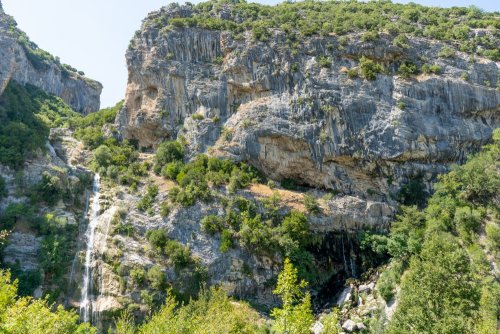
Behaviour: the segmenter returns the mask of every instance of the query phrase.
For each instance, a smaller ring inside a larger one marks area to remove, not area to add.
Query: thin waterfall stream
[[[97,173],[94,178],[93,187],[93,197],[88,226],[85,234],[86,244],[86,250],[84,268],[81,292],[80,309],[80,316],[84,322],[92,322],[94,296],[92,294],[93,287],[92,280],[92,263],[94,248],[95,231],[98,224],[100,213],[100,178]]]

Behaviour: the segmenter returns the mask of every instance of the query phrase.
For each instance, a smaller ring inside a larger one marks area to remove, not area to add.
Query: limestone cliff
[[[132,40],[126,56],[129,74],[125,105],[117,119],[123,137],[137,139],[142,147],[153,147],[163,140],[184,136],[193,152],[205,151],[249,162],[276,180],[293,179],[310,186],[338,190],[344,193],[365,197],[367,193],[379,200],[387,200],[404,184],[417,177],[428,183],[439,173],[446,171],[452,163],[462,162],[468,154],[480,148],[491,135],[492,128],[499,126],[500,92],[497,88],[499,63],[456,51],[454,57],[438,56],[446,44],[430,39],[410,37],[407,48],[396,46],[389,34],[381,34],[375,41],[364,41],[359,33],[351,33],[342,39],[334,34],[304,38],[292,51],[285,32],[273,29],[267,41],[256,41],[248,30],[240,36],[225,31],[167,24],[174,18],[189,18],[197,14],[198,8],[173,4],[150,14]],[[385,70],[372,81],[355,76],[350,69],[358,73],[362,56],[384,66]],[[440,73],[424,73],[406,78],[398,74],[398,68],[405,62],[410,62],[420,68],[426,63],[440,66]],[[228,5],[211,16],[238,22]]]
[[[61,64],[59,60],[41,49],[28,39],[26,35],[16,27],[16,23],[13,18],[5,14],[0,3],[0,95],[12,78],[22,84],[28,83],[38,87],[47,92],[60,97],[76,111],[86,114],[95,111],[99,110],[102,85],[98,82],[87,78],[70,66]]]

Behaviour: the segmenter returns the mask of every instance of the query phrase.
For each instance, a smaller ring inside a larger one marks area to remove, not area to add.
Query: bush
[[[409,180],[409,182],[403,185],[400,190],[398,195],[398,199],[402,204],[407,205],[417,205],[422,208],[425,204],[426,199],[428,195],[424,184],[421,177],[417,176]]]
[[[159,230],[154,230],[150,232],[149,231],[148,240],[152,246],[153,247],[157,249],[162,249],[166,246],[168,239],[166,230],[162,229],[157,229]]]
[[[357,78],[359,75],[358,69],[356,68],[352,68],[347,71],[348,78],[349,77],[351,79]]]
[[[173,161],[175,162],[171,162],[164,166],[162,170],[161,171],[162,176],[168,179],[172,180],[176,180],[177,177],[182,170],[184,166],[184,164],[180,161]]]
[[[210,215],[205,217],[201,220],[201,230],[211,235],[215,235],[217,233],[222,231],[223,227],[223,219],[214,215]]]
[[[396,284],[395,278],[392,272],[385,270],[387,271],[382,272],[377,283],[377,290],[382,298],[387,302],[391,301],[395,294]]]
[[[14,80],[10,80],[4,91],[0,97],[0,163],[15,168],[20,168],[26,159],[34,155],[37,150],[45,150],[45,144],[48,139],[49,127],[65,126],[69,117],[77,117],[77,114],[59,98],[46,93],[32,85],[21,85]]]
[[[310,232],[310,228],[307,217],[302,213],[293,209],[284,219],[281,226],[283,233],[289,236],[294,240],[298,241],[300,244],[305,245],[309,240]]]
[[[304,204],[306,208],[307,211],[311,214],[317,214],[321,213],[321,208],[316,198],[308,194],[305,194],[303,198]]]
[[[95,333],[95,329],[91,327],[88,323],[79,324],[79,317],[77,313],[73,311],[65,311],[61,305],[56,308],[45,299],[21,298],[17,296],[18,287],[17,282],[11,282],[11,277],[9,271],[0,271],[0,301],[1,327],[9,329],[8,332],[12,334],[60,333],[68,333],[91,334]]]
[[[414,64],[414,63],[407,61],[405,61],[400,65],[398,69],[398,73],[401,77],[406,78],[408,78],[414,75],[418,74],[418,70],[417,65]]]
[[[153,208],[154,201],[158,193],[158,186],[154,185],[148,185],[147,188],[146,193],[139,201],[137,205],[137,208],[142,211],[147,211]]]
[[[10,203],[7,207],[0,218],[0,230],[8,230],[12,229],[17,222],[21,220],[28,220],[32,217],[33,213],[31,208],[25,204],[21,203]]]
[[[178,270],[183,268],[193,263],[193,259],[191,257],[191,252],[188,247],[183,245],[179,242],[175,240],[167,240],[165,247],[165,252],[169,259],[169,263],[173,266]]]
[[[404,49],[410,48],[409,47],[409,41],[405,34],[400,34],[394,38],[393,43],[395,45]]]
[[[108,146],[104,145],[100,145],[97,149],[95,149],[93,153],[94,155],[94,160],[97,164],[98,167],[107,167],[111,164],[112,158],[112,154],[111,150]]]
[[[441,72],[441,67],[437,65],[432,65],[424,64],[422,67],[422,72],[429,74],[428,73],[440,74]]]
[[[230,230],[224,229],[221,234],[221,238],[220,251],[224,253],[228,251],[233,245],[234,244],[233,237],[233,236]]]
[[[168,163],[175,161],[182,161],[184,154],[184,149],[181,144],[177,141],[168,141],[161,143],[157,149],[155,157],[155,165],[159,166],[163,166]]]
[[[41,181],[32,189],[31,196],[32,201],[37,203],[40,202],[44,202],[51,206],[55,205],[62,197],[63,190],[62,187],[62,183],[59,177],[51,175],[48,171],[43,172]]]
[[[324,56],[319,56],[317,61],[320,66],[324,68],[330,68],[332,64],[332,62],[328,57]]]
[[[383,72],[383,66],[363,56],[360,60],[360,67],[361,73],[365,79],[370,80],[376,80],[376,75]]]
[[[129,273],[129,276],[133,284],[138,287],[142,286],[145,282],[146,274],[145,270],[142,268],[137,267],[132,269],[131,269]]]
[[[160,206],[160,215],[163,217],[167,217],[169,215],[170,211],[170,207],[168,203],[169,202],[163,202]]]
[[[159,290],[163,290],[166,282],[165,275],[159,266],[152,266],[148,271],[146,276],[153,289]]]
[[[367,31],[362,35],[361,40],[364,42],[373,42],[377,40],[378,38],[378,33],[375,31]]]
[[[456,51],[452,48],[448,46],[445,46],[439,51],[438,56],[442,58],[454,58],[456,54]]]

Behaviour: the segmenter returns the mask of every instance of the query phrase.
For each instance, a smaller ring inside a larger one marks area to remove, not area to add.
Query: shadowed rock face
[[[29,57],[26,50],[17,39],[21,32],[16,28],[16,24],[13,18],[5,14],[2,9],[0,3],[0,95],[11,79],[15,80],[22,84],[31,84],[47,92],[60,97],[76,111],[85,114],[99,110],[100,106],[100,95],[102,91],[102,85],[98,82],[87,78],[77,73],[64,69],[62,65],[55,61],[48,61],[44,62],[43,66],[36,66]]]
[[[462,162],[467,154],[475,151],[489,139],[493,128],[499,126],[500,91],[496,90],[499,64],[483,59],[470,60],[468,55],[458,52],[455,58],[441,58],[437,56],[442,44],[428,39],[411,39],[408,50],[393,46],[390,36],[383,36],[373,43],[361,42],[358,35],[350,35],[348,45],[341,45],[335,36],[311,37],[302,41],[296,53],[292,52],[283,32],[275,31],[268,42],[255,42],[248,32],[242,40],[235,40],[230,33],[196,28],[156,28],[152,22],[159,17],[190,17],[192,9],[188,6],[171,5],[149,15],[126,54],[129,76],[125,105],[116,120],[125,138],[137,139],[142,147],[153,147],[163,140],[183,135],[193,152],[202,152],[212,146],[211,153],[248,161],[276,180],[291,178],[312,186],[340,190],[346,193],[360,195],[372,190],[383,199],[417,174],[428,182],[438,173],[446,171],[451,163]],[[348,77],[346,70],[358,66],[361,55],[384,65],[387,74],[379,74],[374,81]],[[439,65],[442,70],[440,75],[421,75],[407,79],[399,77],[395,71],[404,59],[421,66],[425,63]],[[328,56],[332,61],[331,67],[322,67],[318,62],[318,56]],[[204,120],[193,120],[192,114],[201,114]],[[468,75],[467,81],[460,78],[465,71]]]

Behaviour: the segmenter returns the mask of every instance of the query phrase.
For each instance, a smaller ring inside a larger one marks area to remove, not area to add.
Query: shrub
[[[102,145],[93,151],[95,161],[99,167],[108,167],[111,163],[112,158],[112,154],[111,150],[108,146]]]
[[[131,269],[129,273],[129,276],[132,282],[135,286],[141,286],[145,283],[146,273],[144,269],[142,268],[137,267],[132,269]]]
[[[184,166],[184,164],[180,161],[173,161],[164,166],[162,170],[161,169],[162,176],[168,179],[172,180],[176,180],[177,177],[182,170]]]
[[[306,208],[307,211],[311,214],[317,214],[321,213],[321,209],[316,198],[308,194],[305,194],[303,198],[304,204]]]
[[[388,271],[384,271],[380,276],[379,280],[377,282],[377,290],[382,298],[387,302],[388,302],[393,298],[395,293],[396,283],[393,275]]]
[[[140,199],[137,205],[137,208],[142,211],[147,211],[151,209],[154,203],[154,201],[158,193],[158,187],[155,185],[148,185],[147,188],[146,194]]]
[[[157,249],[162,249],[166,246],[168,239],[166,230],[162,229],[157,229],[159,230],[153,230],[149,233],[148,240],[153,247]]]
[[[441,73],[441,67],[437,65],[432,65],[424,64],[422,67],[422,72],[426,73],[430,73],[439,74]]]
[[[456,51],[452,48],[448,46],[443,46],[445,47],[442,47],[438,54],[439,57],[444,58],[454,58],[456,54]]]
[[[374,80],[376,79],[376,75],[383,72],[383,66],[363,56],[360,60],[360,67],[361,73],[365,79],[370,80]]]
[[[401,77],[406,78],[408,78],[412,76],[413,75],[418,74],[418,70],[417,65],[414,64],[414,63],[407,61],[405,61],[400,65],[398,69],[398,73]]]
[[[183,245],[179,242],[175,240],[167,240],[165,247],[165,254],[168,256],[170,264],[174,266],[177,270],[185,267],[194,262],[191,257],[191,252],[188,247]]]
[[[159,290],[163,290],[166,282],[165,275],[159,266],[152,266],[148,271],[146,276],[153,289]]]
[[[398,101],[397,106],[400,110],[405,110],[406,106],[407,105],[403,102],[405,101]]]
[[[400,34],[394,38],[393,43],[395,45],[404,49],[410,48],[409,47],[409,41],[405,34]]]
[[[210,215],[205,217],[201,220],[201,230],[211,235],[213,235],[217,233],[222,231],[223,227],[223,219],[214,215]]]
[[[221,65],[222,65],[224,61],[224,57],[222,56],[217,56],[214,60],[214,64]]]
[[[228,251],[233,245],[234,241],[233,242],[233,237],[231,231],[224,229],[221,234],[221,236],[220,251],[224,253]]]
[[[324,56],[319,56],[317,60],[319,65],[324,68],[330,68],[332,64],[332,62],[328,57]]]
[[[352,68],[347,71],[348,78],[349,77],[351,79],[357,78],[359,75],[358,69],[356,68]]]
[[[184,150],[181,144],[177,141],[167,141],[160,144],[156,152],[155,159],[155,165],[162,166],[168,163],[175,161],[182,161],[184,154]]]
[[[169,215],[170,211],[170,207],[168,203],[169,202],[163,202],[160,206],[160,215],[163,217],[167,217]]]
[[[361,40],[364,42],[373,42],[377,40],[378,38],[378,33],[375,31],[367,31],[362,35]]]
[[[417,177],[410,179],[409,182],[402,186],[398,194],[398,198],[401,203],[405,205],[417,205],[421,207],[425,204],[425,201],[428,195],[424,184],[421,177]]]
[[[51,206],[56,204],[62,197],[62,193],[63,191],[62,187],[62,183],[59,177],[51,175],[48,171],[44,171],[42,175],[42,179],[32,190],[31,197],[32,201],[37,202],[44,202]]]
[[[281,228],[284,233],[288,235],[294,240],[298,241],[300,244],[304,245],[308,242],[309,236],[309,229],[310,229],[307,217],[302,213],[293,209],[284,219],[282,223]]]
[[[205,117],[201,114],[196,113],[192,115],[192,118],[195,120],[200,121],[204,119]]]
[[[485,229],[486,231],[487,239],[490,244],[490,247],[495,250],[498,250],[500,247],[500,227],[499,225],[492,222],[492,223],[487,224]]]

